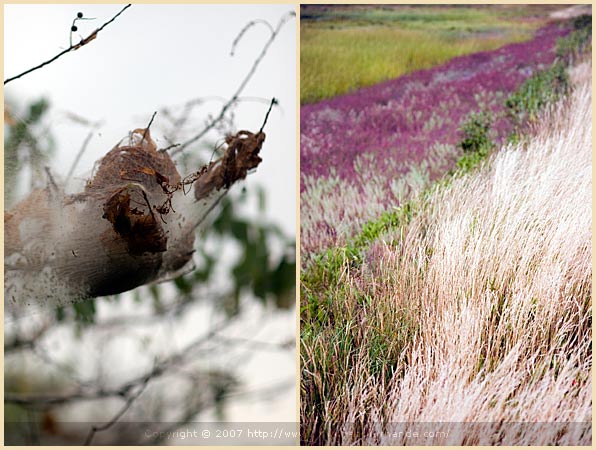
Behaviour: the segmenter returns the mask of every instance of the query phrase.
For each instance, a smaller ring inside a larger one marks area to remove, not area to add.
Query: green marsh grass
[[[454,57],[485,50],[492,50],[509,43],[529,39],[533,32],[542,21],[522,21],[509,10],[460,8],[411,8],[403,9],[371,7],[340,9],[335,13],[332,7],[316,20],[303,20],[301,24],[301,104],[310,103],[345,93],[417,70],[429,68],[442,63]]]

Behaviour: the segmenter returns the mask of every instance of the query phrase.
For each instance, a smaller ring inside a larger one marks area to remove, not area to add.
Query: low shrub
[[[572,23],[573,31],[568,36],[557,39],[556,56],[568,63],[571,63],[586,54],[590,53],[591,47],[592,28],[591,17],[590,15],[583,15],[575,18]]]
[[[523,85],[516,92],[509,96],[505,103],[508,112],[517,128],[525,124],[536,120],[537,115],[546,105],[554,103],[563,95],[568,93],[570,86],[569,77],[566,69],[566,65],[561,61],[557,61],[547,69],[536,72],[532,77],[525,81]]]
[[[468,170],[475,166],[488,155],[494,144],[489,134],[493,121],[491,114],[485,111],[471,113],[463,123],[460,129],[463,135],[462,140],[459,145],[462,149],[464,153],[463,157],[458,160],[457,164],[460,169]]]

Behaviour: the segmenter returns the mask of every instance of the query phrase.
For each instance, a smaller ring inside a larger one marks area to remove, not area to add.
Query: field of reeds
[[[313,5],[302,5],[301,13],[301,104],[310,103],[345,93],[417,70],[431,67],[457,56],[485,50],[492,50],[505,44],[526,39],[545,21],[545,17],[553,7],[486,5],[479,8],[471,8],[454,6],[434,7],[419,5],[384,5],[375,7],[354,5],[333,6]]]
[[[301,108],[301,443],[315,445],[591,445],[591,213],[591,16],[582,17],[545,24],[529,40],[470,55],[351,94]]]

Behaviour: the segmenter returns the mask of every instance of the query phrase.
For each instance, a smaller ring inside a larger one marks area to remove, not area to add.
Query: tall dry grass
[[[412,161],[401,162],[387,161],[385,170],[379,171],[375,163],[379,159],[372,153],[366,153],[360,156],[356,162],[356,175],[350,180],[335,176],[317,178],[306,176],[303,180],[304,191],[300,195],[301,220],[301,266],[307,267],[313,256],[328,248],[344,245],[348,239],[358,233],[366,222],[376,218],[387,209],[388,204],[400,204],[405,200],[416,195],[430,184],[432,178],[445,172],[452,167],[460,154],[460,149],[453,145],[434,144],[428,151],[423,161],[419,163]]]
[[[409,225],[371,245],[363,268],[353,269],[347,263],[334,297],[340,304],[328,304],[335,329],[314,337],[303,336],[302,438],[304,443],[343,445],[357,444],[512,445],[582,445],[591,444],[591,274],[592,179],[591,170],[591,84],[580,72],[574,79],[584,80],[567,101],[546,115],[530,140],[501,150],[478,171],[457,178],[433,192]],[[398,432],[419,430],[418,436]]]

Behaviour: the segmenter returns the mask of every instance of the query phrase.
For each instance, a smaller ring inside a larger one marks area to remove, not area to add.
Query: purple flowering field
[[[512,130],[513,125],[505,113],[504,100],[536,71],[545,68],[555,60],[555,41],[570,31],[556,24],[550,24],[538,30],[532,40],[507,45],[496,50],[461,56],[428,70],[422,70],[355,92],[301,107],[301,248],[304,262],[308,262],[310,256],[332,245],[340,245],[359,230],[364,223],[421,189],[450,169],[461,154],[457,145],[461,140],[460,126],[471,112],[488,111],[496,118],[492,128],[496,142],[503,142]]]

